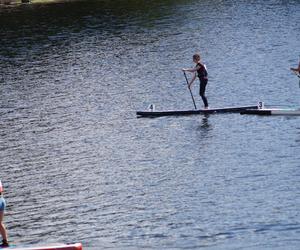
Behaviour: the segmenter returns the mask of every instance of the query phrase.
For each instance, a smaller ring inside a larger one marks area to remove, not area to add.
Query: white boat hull
[[[240,114],[257,115],[278,115],[283,116],[281,115],[292,116],[300,116],[300,109],[255,109],[246,109],[248,110],[241,111]]]

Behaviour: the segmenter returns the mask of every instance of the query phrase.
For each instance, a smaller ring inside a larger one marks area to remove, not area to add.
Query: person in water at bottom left
[[[5,226],[3,222],[4,216],[4,212],[6,205],[5,198],[4,200],[3,193],[3,187],[1,181],[0,179],[0,233],[2,237],[2,244],[0,244],[0,248],[9,247],[9,245],[7,237],[7,231]]]

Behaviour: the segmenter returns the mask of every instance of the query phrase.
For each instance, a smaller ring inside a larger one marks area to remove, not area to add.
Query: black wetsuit
[[[199,93],[203,101],[205,107],[208,107],[208,103],[207,99],[205,95],[205,92],[206,86],[208,82],[208,75],[207,71],[205,67],[202,63],[198,63],[197,66],[197,67],[201,67],[197,71],[200,82],[200,89]]]

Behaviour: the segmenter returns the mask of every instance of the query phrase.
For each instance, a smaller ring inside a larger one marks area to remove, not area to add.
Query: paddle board
[[[242,106],[232,107],[216,108],[188,110],[175,110],[157,111],[153,110],[143,111],[137,111],[136,114],[139,117],[151,117],[170,116],[174,116],[195,115],[204,114],[225,113],[239,113],[244,110],[249,109],[257,109],[257,108],[256,104],[255,106]]]
[[[28,246],[11,245],[8,247],[0,248],[0,249],[19,250],[83,250],[82,245],[81,243],[76,243],[72,244],[53,244],[41,246]]]

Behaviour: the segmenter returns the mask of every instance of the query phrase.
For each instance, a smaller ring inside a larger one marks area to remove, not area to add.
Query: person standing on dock
[[[7,236],[7,233],[6,228],[3,222],[4,215],[4,211],[6,206],[6,203],[3,196],[3,187],[0,179],[0,233],[2,237],[2,244],[0,244],[0,248],[7,247],[9,247]]]
[[[208,109],[208,101],[205,95],[205,92],[208,81],[208,75],[206,67],[201,61],[201,59],[200,54],[194,54],[193,57],[193,62],[197,65],[193,68],[183,68],[182,70],[183,72],[187,72],[194,73],[194,75],[190,82],[188,83],[188,87],[191,88],[192,83],[193,83],[196,78],[196,77],[198,75],[198,77],[200,81],[200,88],[199,93],[203,101],[205,110],[206,109]],[[197,71],[197,74],[196,76],[196,73]]]

